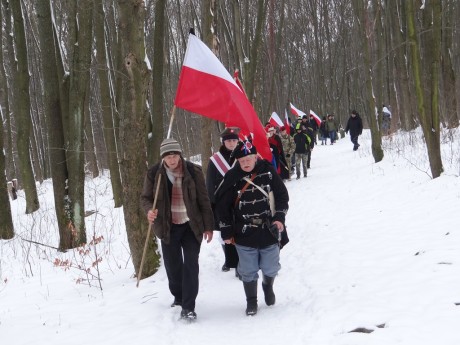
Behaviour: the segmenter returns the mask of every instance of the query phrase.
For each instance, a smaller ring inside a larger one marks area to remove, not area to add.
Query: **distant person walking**
[[[345,130],[346,133],[350,132],[350,139],[354,146],[353,145],[353,150],[355,151],[359,148],[360,144],[358,142],[358,138],[362,133],[363,127],[362,122],[362,118],[361,120],[360,116],[356,110],[353,110],[347,122],[347,124]]]

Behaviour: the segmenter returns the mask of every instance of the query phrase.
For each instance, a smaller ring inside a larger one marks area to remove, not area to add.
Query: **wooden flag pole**
[[[144,246],[143,253],[139,269],[138,271],[136,287],[139,287],[139,285],[141,278],[146,254],[150,237],[153,222],[148,224],[150,225],[149,226],[147,231],[146,238]],[[153,211],[156,209],[156,205],[158,197],[159,189],[161,182],[161,174],[159,174],[158,179],[157,185],[154,197],[153,205],[151,210]],[[170,122],[167,135],[167,138],[169,138],[171,133],[172,126],[175,115],[176,106],[174,104],[172,111]]]

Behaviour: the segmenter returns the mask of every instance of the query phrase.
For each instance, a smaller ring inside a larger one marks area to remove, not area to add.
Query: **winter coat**
[[[332,119],[333,120],[327,120],[326,123],[326,128],[328,132],[338,131],[338,126],[336,121]]]
[[[222,181],[225,176],[221,174],[212,160],[210,160],[208,166],[206,177],[206,186],[209,198],[214,216],[214,225],[213,229],[218,229],[218,220],[217,215],[215,211],[215,193]],[[232,151],[228,150],[223,144],[219,149],[219,151],[223,157],[230,167],[234,164],[235,160],[231,155]]]
[[[323,138],[327,138],[328,136],[328,132],[326,128],[326,122],[327,121],[323,120],[320,125],[319,132],[320,130],[320,136]]]
[[[302,132],[298,133],[296,133],[293,138],[295,144],[295,148],[294,152],[298,154],[307,154],[309,151],[310,144],[311,140],[306,133]]]
[[[346,133],[350,132],[350,137],[355,137],[362,134],[363,127],[362,120],[359,115],[354,116],[356,117],[351,116],[349,117],[345,130]]]
[[[280,138],[282,143],[284,154],[285,152],[285,156],[289,155],[290,156],[294,153],[295,147],[295,145],[293,139],[290,135],[287,134],[283,136],[284,135],[280,134]]]
[[[308,122],[308,127],[310,127],[315,133],[317,132],[319,128],[318,124],[315,119],[309,119]]]
[[[243,171],[238,163],[225,175],[224,180],[216,195],[216,209],[219,219],[219,225],[223,240],[234,238],[236,244],[254,248],[263,248],[278,243],[278,239],[273,236],[269,230],[269,225],[274,221],[278,221],[284,224],[288,208],[289,197],[288,192],[283,182],[276,172],[273,166],[268,162],[264,160],[258,160],[252,172],[247,173]],[[246,177],[250,179],[253,172],[257,173],[252,182],[262,188],[267,194],[272,190],[274,194],[275,204],[275,213],[272,217],[268,198],[257,188],[250,183],[242,194],[241,191],[247,183],[243,178]],[[240,195],[240,199],[235,205],[238,195]]]
[[[213,227],[213,215],[206,187],[203,173],[201,167],[185,160],[181,158],[184,169],[184,176],[182,182],[182,186],[184,201],[187,211],[187,215],[189,219],[189,224],[198,242],[202,242],[204,231],[212,231]],[[145,176],[143,190],[141,196],[141,205],[146,215],[152,207],[155,193],[160,175],[161,177],[160,186],[156,206],[158,210],[158,215],[152,226],[155,235],[166,243],[170,242],[171,218],[171,198],[172,184],[167,176],[165,167],[162,163],[158,163],[150,168]]]

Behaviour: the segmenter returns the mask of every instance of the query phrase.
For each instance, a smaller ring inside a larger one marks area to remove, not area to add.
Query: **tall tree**
[[[10,239],[14,237],[14,230],[11,212],[11,208],[8,193],[7,186],[7,182],[5,172],[5,157],[3,147],[3,113],[0,106],[0,200],[2,207],[0,207],[0,240],[5,239]]]
[[[418,114],[421,125],[425,138],[432,177],[435,178],[440,176],[443,170],[440,151],[440,128],[438,106],[439,68],[439,60],[440,50],[441,34],[440,22],[441,6],[439,2],[434,2],[433,6],[432,29],[432,38],[430,46],[431,56],[431,79],[431,85],[425,85],[431,91],[431,107],[426,105],[430,103],[425,97],[423,79],[421,68],[421,61],[418,37],[415,24],[415,17],[414,0],[409,0],[405,2],[407,15],[407,21],[409,42],[411,47],[411,59],[417,100]]]
[[[363,57],[364,73],[366,87],[365,90],[367,99],[366,99],[369,110],[367,118],[368,120],[371,132],[372,144],[371,143],[373,157],[375,162],[379,162],[384,158],[384,153],[381,146],[381,135],[378,127],[375,94],[372,82],[372,70],[373,72],[371,61],[370,43],[373,28],[369,19],[369,15],[367,7],[367,1],[359,0],[353,0],[353,4],[356,15],[360,35],[359,39],[362,50]]]
[[[31,159],[29,147],[30,141],[31,126],[29,82],[30,78],[27,57],[27,49],[25,35],[24,23],[20,0],[13,0],[10,2],[14,23],[14,40],[15,44],[17,65],[16,64],[15,83],[14,111],[17,127],[17,141],[19,160],[19,168],[26,197],[26,213],[32,213],[40,208],[34,175],[31,163]]]
[[[64,130],[65,140],[68,145],[66,153],[66,160],[68,171],[68,215],[71,220],[69,224],[72,234],[72,246],[77,246],[86,243],[86,234],[84,216],[85,212],[84,203],[84,183],[85,179],[84,168],[84,126],[85,120],[84,109],[91,62],[92,34],[93,0],[82,0],[72,3],[69,7],[69,50],[69,71],[68,116],[64,122]]]
[[[104,7],[104,0],[98,0],[95,4],[96,12],[95,29],[96,51],[96,60],[100,91],[103,126],[103,130],[105,145],[107,152],[111,181],[112,190],[114,201],[114,206],[118,207],[122,206],[122,188],[117,153],[117,146],[115,138],[114,109],[112,98],[114,96],[114,82],[109,71],[108,48],[109,42],[105,28],[106,19]]]
[[[216,56],[219,57],[219,51],[217,35],[217,16],[213,16],[217,13],[216,0],[204,0],[202,3],[202,20],[203,24],[202,26],[203,42],[206,43]],[[212,154],[212,141],[211,128],[213,120],[206,117],[201,117],[201,137],[202,143],[201,148],[202,166],[205,174],[209,163],[209,159]]]
[[[139,205],[143,179],[146,171],[146,139],[139,133],[144,133],[147,127],[145,103],[149,77],[149,71],[146,65],[144,31],[145,5],[144,1],[132,0],[118,0],[120,37],[121,41],[121,50],[120,54],[123,58],[123,68],[119,73],[122,77],[122,86],[120,116],[120,140],[123,144],[121,148],[120,160],[121,173],[123,184],[123,194],[124,216],[129,245],[136,274],[140,274],[139,270],[147,231],[147,220]],[[156,241],[150,241],[143,268],[142,277],[149,276],[156,272],[159,266],[159,256]]]
[[[153,49],[154,53],[153,60],[153,81],[152,85],[153,89],[152,106],[152,121],[153,123],[151,136],[151,140],[149,144],[148,151],[152,153],[149,156],[149,163],[157,162],[160,159],[159,148],[164,136],[164,114],[165,110],[164,97],[164,81],[165,47],[165,16],[166,0],[156,0],[155,13],[155,23],[153,39]]]
[[[69,225],[72,220],[68,216],[66,207],[68,198],[67,189],[67,165],[62,163],[66,161],[63,123],[62,119],[61,96],[62,92],[59,86],[61,84],[58,75],[58,66],[62,66],[62,60],[56,58],[60,51],[56,38],[57,34],[53,26],[50,2],[44,1],[39,1],[35,3],[35,9],[37,16],[39,32],[39,41],[42,55],[43,91],[44,110],[48,133],[49,158],[53,188],[55,208],[60,238],[59,248],[63,250],[71,248],[72,236]]]

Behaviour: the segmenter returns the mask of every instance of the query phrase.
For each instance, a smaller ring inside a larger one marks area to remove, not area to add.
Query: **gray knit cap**
[[[163,140],[160,146],[160,155],[162,158],[168,154],[172,153],[176,153],[181,154],[182,150],[179,143],[174,139],[172,138],[168,138]]]

